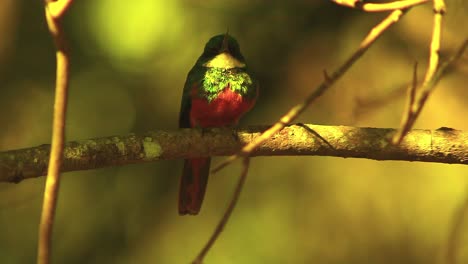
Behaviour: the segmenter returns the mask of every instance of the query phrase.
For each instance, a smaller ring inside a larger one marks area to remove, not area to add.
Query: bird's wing
[[[191,95],[193,87],[202,85],[203,80],[203,76],[205,71],[196,69],[196,64],[190,71],[187,76],[183,91],[179,116],[179,128],[191,128],[190,116],[191,106],[192,100]]]

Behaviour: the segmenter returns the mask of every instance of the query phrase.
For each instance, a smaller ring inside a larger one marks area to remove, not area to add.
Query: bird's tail
[[[183,174],[181,178],[179,192],[179,214],[182,215],[188,214],[195,215],[199,212],[203,201],[207,184],[210,167],[211,158],[201,158],[185,159],[184,165]]]

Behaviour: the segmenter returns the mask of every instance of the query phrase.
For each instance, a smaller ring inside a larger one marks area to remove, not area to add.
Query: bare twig
[[[429,96],[437,84],[440,79],[451,65],[455,63],[464,53],[468,46],[468,39],[465,40],[455,54],[449,58],[446,62],[441,65],[435,73],[431,75],[430,79],[426,82],[423,83],[418,96],[411,108],[407,109],[407,114],[408,118],[405,117],[402,121],[402,125],[400,130],[395,135],[392,140],[392,144],[399,144],[403,139],[408,132],[413,126],[415,122],[422,110]]]
[[[405,9],[421,4],[428,2],[430,0],[408,0],[396,1],[388,3],[365,3],[359,0],[332,0],[337,4],[348,7],[359,9],[368,12],[378,12],[391,11]]]
[[[418,84],[417,81],[417,61],[414,65],[412,82],[409,86],[408,84],[407,93],[407,99],[408,97],[406,108],[406,115],[404,115],[401,122],[402,126],[406,123],[412,118],[412,107],[414,106],[415,102],[416,93]]]
[[[316,90],[309,95],[304,102],[297,105],[292,108],[284,115],[270,128],[266,131],[255,141],[250,143],[242,148],[240,152],[230,157],[213,169],[213,173],[218,171],[236,159],[242,156],[247,156],[263,142],[279,131],[292,121],[299,115],[314,101],[319,97],[344,74],[365,52],[382,34],[387,29],[398,21],[404,13],[401,9],[394,11],[382,21],[372,29],[361,43],[359,47],[345,63],[329,76],[326,73],[327,78],[316,88]]]
[[[64,13],[72,3],[72,0],[59,0],[57,1],[45,0],[45,13],[49,30],[55,43],[57,51],[56,52],[56,86],[54,108],[53,127],[51,151],[46,182],[39,232],[37,264],[46,264],[50,263],[53,225],[56,206],[59,187],[60,171],[63,157],[65,126],[65,121],[67,102],[67,92],[69,80],[69,60],[68,53],[63,34],[60,21]]]
[[[64,16],[63,15],[68,9],[71,5],[73,1],[74,0],[45,0],[47,6],[46,7],[48,10],[48,12],[53,19],[59,19]]]
[[[236,187],[232,198],[229,205],[224,214],[213,233],[206,245],[205,245],[196,258],[192,263],[195,264],[199,264],[203,263],[204,258],[219,236],[223,230],[231,215],[236,205],[239,198],[248,173],[250,157],[245,157],[243,161],[243,166],[241,174],[238,183]]]
[[[418,116],[424,105],[426,100],[429,95],[431,89],[427,87],[433,78],[436,72],[438,66],[439,60],[439,55],[441,35],[441,29],[442,17],[445,12],[445,5],[444,0],[433,0],[434,6],[434,18],[432,38],[430,49],[429,63],[426,72],[425,77],[422,84],[419,99],[412,104],[407,110],[407,114],[403,116],[402,121],[402,127],[400,131],[396,134],[392,140],[392,144],[399,144],[405,135],[411,128],[414,124]]]

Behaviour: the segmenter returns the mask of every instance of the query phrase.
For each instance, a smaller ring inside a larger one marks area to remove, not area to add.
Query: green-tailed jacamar
[[[206,128],[236,125],[241,117],[254,106],[258,93],[258,84],[248,71],[245,60],[241,53],[238,42],[227,33],[212,37],[207,43],[202,54],[188,74],[184,87],[179,118],[179,127],[183,128],[196,127]],[[180,182],[179,201],[179,214],[198,214],[204,197],[210,166],[211,157],[185,159],[182,177]]]

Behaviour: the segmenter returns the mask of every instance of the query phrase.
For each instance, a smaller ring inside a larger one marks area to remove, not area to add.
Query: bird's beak
[[[228,37],[228,30],[224,36],[220,52],[222,53],[225,52],[229,53]]]

